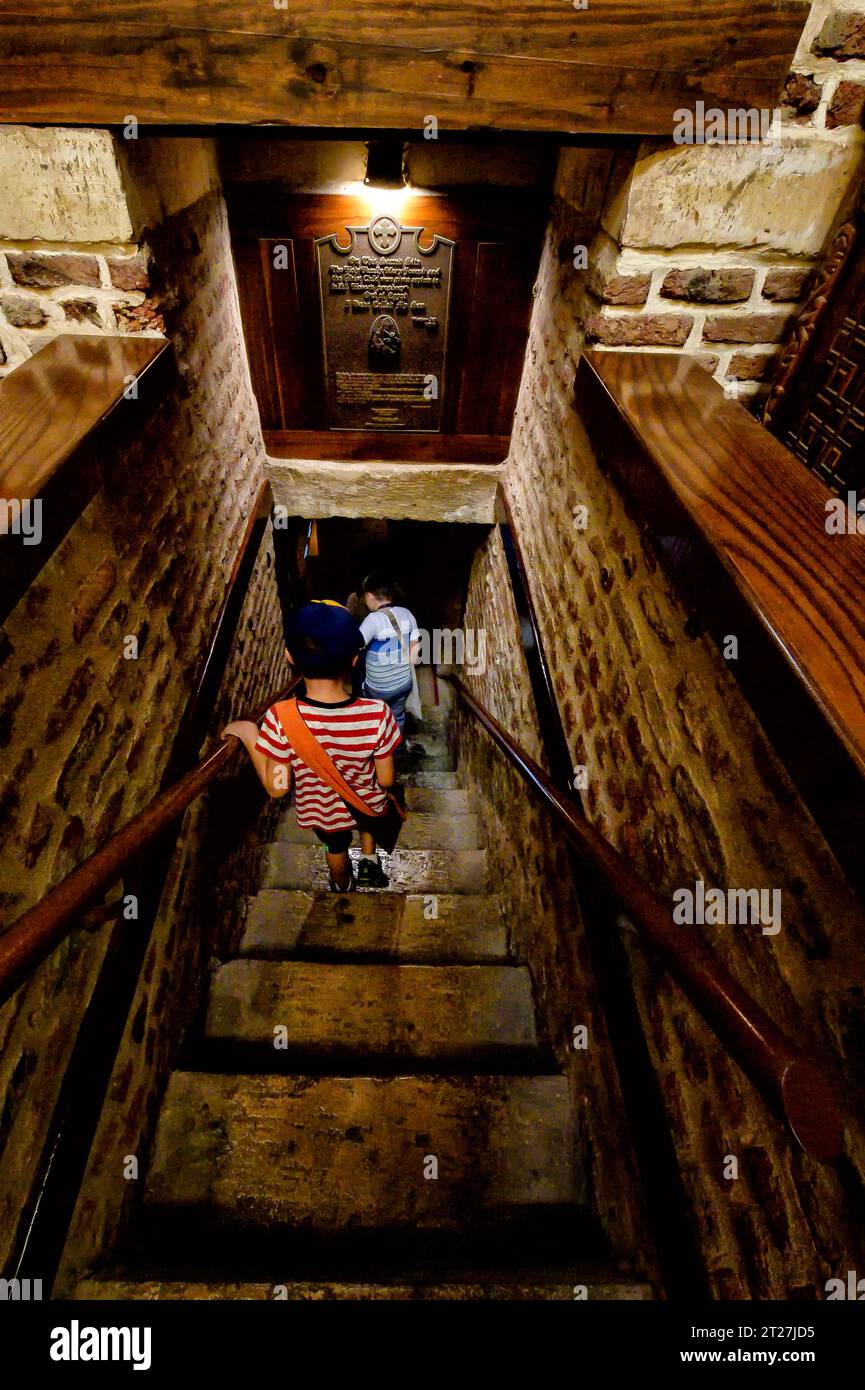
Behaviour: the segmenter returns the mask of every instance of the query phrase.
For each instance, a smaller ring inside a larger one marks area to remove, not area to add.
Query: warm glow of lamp
[[[407,187],[399,189],[386,189],[372,188],[359,181],[352,189],[363,203],[371,219],[379,215],[386,214],[400,220],[412,196],[412,190]]]

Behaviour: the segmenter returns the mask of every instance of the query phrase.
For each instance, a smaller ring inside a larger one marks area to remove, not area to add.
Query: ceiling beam
[[[586,9],[576,9],[572,0],[417,0],[286,0],[205,0],[28,0],[0,0],[0,122],[120,125],[131,115],[142,124],[249,125],[281,124],[296,127],[422,129],[426,117],[435,116],[441,132],[482,129],[672,135],[674,110],[702,99],[707,106],[773,108],[809,10],[804,0],[587,0]]]

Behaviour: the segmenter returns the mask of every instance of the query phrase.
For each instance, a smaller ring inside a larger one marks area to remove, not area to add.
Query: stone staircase
[[[79,1284],[78,1298],[423,1298],[574,1298],[574,1285],[587,1285],[589,1298],[649,1298],[652,1290],[612,1272],[574,1162],[574,1105],[536,1019],[530,971],[514,958],[500,900],[487,890],[485,853],[467,792],[458,786],[448,743],[447,710],[434,708],[411,743],[403,775],[410,815],[395,853],[384,858],[391,889],[338,895],[327,892],[323,851],[288,808],[266,853],[261,891],[251,901],[238,954],[215,970],[202,1035],[167,1086],[133,1240],[108,1277]]]

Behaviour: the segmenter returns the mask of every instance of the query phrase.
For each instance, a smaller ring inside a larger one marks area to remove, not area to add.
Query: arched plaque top
[[[423,245],[421,239],[426,227],[403,225],[387,214],[373,219],[368,224],[352,225],[346,224],[345,229],[349,237],[348,245],[341,245],[340,233],[335,232],[315,239],[315,246],[329,245],[341,255],[348,255],[356,251],[357,234],[365,234],[368,238],[370,249],[381,255],[391,255],[399,249],[403,250],[403,237],[412,236],[414,249],[420,255],[433,256],[441,246],[451,247],[455,244],[451,239],[443,237],[436,233],[430,233],[430,245]]]

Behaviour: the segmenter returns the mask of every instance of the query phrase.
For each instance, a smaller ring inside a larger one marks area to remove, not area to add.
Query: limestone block
[[[133,235],[113,135],[107,130],[6,126],[0,128],[0,238],[7,240],[41,240],[57,242],[128,242]]]
[[[336,462],[269,458],[266,468],[277,504],[287,507],[288,515],[307,518],[346,517],[382,517],[449,522],[493,523],[496,491],[502,468],[488,465],[410,464],[374,462]]]
[[[315,955],[315,959],[386,959],[420,962],[461,962],[506,961],[509,957],[507,930],[500,900],[495,895],[438,894],[436,919],[424,916],[426,900],[423,894],[355,893],[351,897],[319,892],[264,889],[251,900],[239,954],[257,957],[286,957],[298,952]],[[432,792],[431,795],[459,796],[463,793]]]
[[[822,247],[846,188],[859,160],[859,151],[848,146],[778,139],[761,143],[730,145],[659,146],[647,141],[641,146],[630,180],[619,189],[604,212],[604,228],[624,246],[637,248],[709,245],[718,248],[768,248],[797,255],[817,253]]]
[[[314,1059],[365,1060],[387,1057],[399,1058],[400,1070],[411,1071],[421,1060],[440,1062],[442,1071],[459,1059],[478,1072],[494,1061],[501,1064],[518,1057],[537,1068],[543,1065],[536,1030],[530,976],[525,966],[489,965],[282,961],[235,959],[223,964],[213,978],[205,1029],[206,1043],[239,1051],[246,1060],[254,1056],[271,1072],[289,1070]],[[273,1047],[276,1028],[281,1032],[281,1048]]]
[[[578,1210],[582,1195],[574,1164],[574,1119],[566,1079],[558,1076],[468,1077],[403,1076],[353,1077],[224,1076],[174,1072],[160,1116],[153,1161],[148,1174],[146,1202],[177,1217],[179,1208],[210,1207],[229,1228],[279,1233],[353,1234],[365,1230],[469,1230],[528,1211]],[[421,1165],[426,1152],[442,1155],[447,1181],[424,1181]]]

